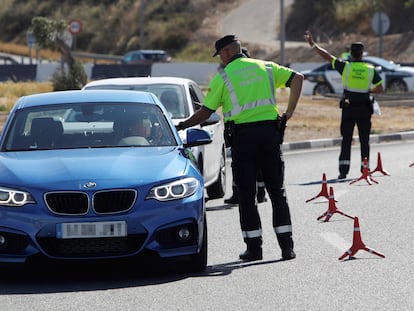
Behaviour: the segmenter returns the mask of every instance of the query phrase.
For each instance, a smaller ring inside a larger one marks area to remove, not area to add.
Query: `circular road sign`
[[[373,30],[376,34],[381,35],[385,34],[389,30],[390,24],[390,20],[388,16],[384,13],[382,12],[379,12],[375,13],[372,19],[371,24]]]
[[[82,24],[80,20],[71,20],[69,23],[69,32],[73,35],[79,34],[81,32],[82,28]]]

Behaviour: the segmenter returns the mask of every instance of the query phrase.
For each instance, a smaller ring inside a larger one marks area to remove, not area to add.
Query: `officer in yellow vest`
[[[369,137],[371,129],[371,117],[373,112],[373,108],[370,93],[379,93],[383,92],[382,80],[379,74],[372,65],[362,61],[364,47],[361,42],[356,42],[352,43],[350,49],[351,61],[345,61],[337,58],[324,49],[314,43],[312,35],[310,31],[306,31],[304,35],[305,39],[316,52],[323,58],[331,63],[333,68],[337,70],[342,76],[342,82],[344,89],[343,96],[340,103],[342,110],[341,124],[340,127],[342,137],[341,150],[339,158],[339,174],[338,179],[345,179],[349,171],[350,167],[351,147],[354,128],[357,125],[361,149],[361,171],[364,158],[369,159],[370,148],[369,143]]]
[[[278,107],[276,103],[276,88],[284,86],[290,87],[290,94],[285,114],[288,120],[292,117],[300,96],[303,79],[303,75],[292,70],[274,63],[246,57],[242,54],[240,41],[233,35],[227,35],[216,41],[215,46],[216,51],[213,56],[219,55],[224,66],[213,78],[210,83],[203,107],[189,118],[177,125],[177,130],[181,130],[203,122],[216,110],[221,106],[224,117],[227,143],[231,145],[235,181],[238,191],[240,221],[243,239],[247,246],[247,250],[238,257],[243,261],[262,260],[262,230],[260,218],[255,200],[257,172],[260,168],[263,174],[263,179],[273,207],[273,227],[280,247],[282,251],[282,260],[288,260],[296,257],[293,247],[292,224],[284,186],[284,166],[280,146],[282,139],[278,121],[279,115]]]

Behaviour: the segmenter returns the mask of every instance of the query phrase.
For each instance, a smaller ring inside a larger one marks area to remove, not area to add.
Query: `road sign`
[[[79,34],[81,32],[82,28],[82,24],[80,20],[74,19],[69,22],[69,32],[73,35]]]
[[[27,35],[27,43],[30,49],[36,42],[36,41],[35,37],[32,32],[28,32]]]
[[[382,12],[379,12],[375,13],[372,19],[371,24],[373,30],[376,34],[381,35],[382,35],[388,32],[390,25],[390,20],[388,16],[384,13]]]

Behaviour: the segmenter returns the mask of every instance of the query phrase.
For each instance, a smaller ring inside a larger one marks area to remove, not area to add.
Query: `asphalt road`
[[[209,234],[209,256],[207,272],[200,274],[182,274],[148,263],[137,262],[133,264],[116,263],[97,267],[77,265],[60,267],[45,265],[34,266],[33,270],[27,274],[20,270],[2,269],[0,275],[0,310],[14,311],[61,310],[295,310],[414,310],[413,260],[414,256],[413,209],[414,195],[413,191],[414,167],[408,167],[414,160],[414,142],[401,141],[397,143],[384,143],[372,146],[372,159],[371,168],[375,167],[377,151],[381,153],[383,168],[390,172],[392,176],[373,175],[379,183],[370,186],[363,180],[352,185],[349,182],[359,177],[358,145],[353,148],[350,179],[344,182],[336,182],[338,149],[332,148],[295,152],[285,152],[286,170],[286,185],[293,221],[295,245],[297,257],[294,261],[279,262],[280,254],[271,225],[271,209],[269,203],[260,204],[264,234],[264,260],[244,264],[238,260],[238,254],[244,248],[238,223],[238,212],[236,207],[223,204],[223,199],[207,201],[207,214]],[[328,223],[315,220],[328,209],[328,201],[322,197],[305,204],[305,201],[319,193],[322,188],[321,182],[323,172],[327,177],[328,186],[333,188],[337,202],[336,207],[347,214],[359,217],[360,231],[364,243],[387,257],[382,258],[364,251],[358,251],[355,260],[338,261],[339,257],[351,247],[353,234],[353,220],[335,213]],[[231,176],[227,176],[230,187]]]
[[[243,0],[239,6],[227,14],[220,22],[217,27],[218,32],[224,34],[236,34],[243,44],[247,42],[269,47],[275,49],[280,49],[280,26],[281,8],[280,1],[270,0]],[[285,47],[306,46],[307,43],[303,42],[291,42],[285,41]],[[284,6],[285,22],[289,6],[295,1],[291,0],[284,0]]]

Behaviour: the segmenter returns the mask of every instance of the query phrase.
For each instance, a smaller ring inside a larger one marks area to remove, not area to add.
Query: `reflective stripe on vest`
[[[269,78],[270,88],[272,94],[271,98],[265,99],[260,100],[249,103],[247,103],[242,106],[239,103],[237,99],[236,93],[232,84],[227,74],[222,67],[218,70],[229,92],[233,107],[230,111],[223,113],[224,117],[227,118],[237,115],[243,111],[251,109],[260,106],[267,105],[271,104],[276,105],[275,92],[273,74],[272,68],[270,64],[266,63],[265,65],[267,73]]]
[[[253,238],[262,237],[262,230],[260,229],[256,229],[258,230],[242,231],[242,234],[243,238]]]
[[[342,79],[343,85],[345,90],[357,93],[365,93],[369,92],[372,79],[374,75],[374,68],[364,63],[354,62],[346,63],[344,71],[342,75]],[[358,80],[350,79],[351,66],[353,71],[354,69],[359,67],[359,69],[368,70],[368,76],[363,79]]]

